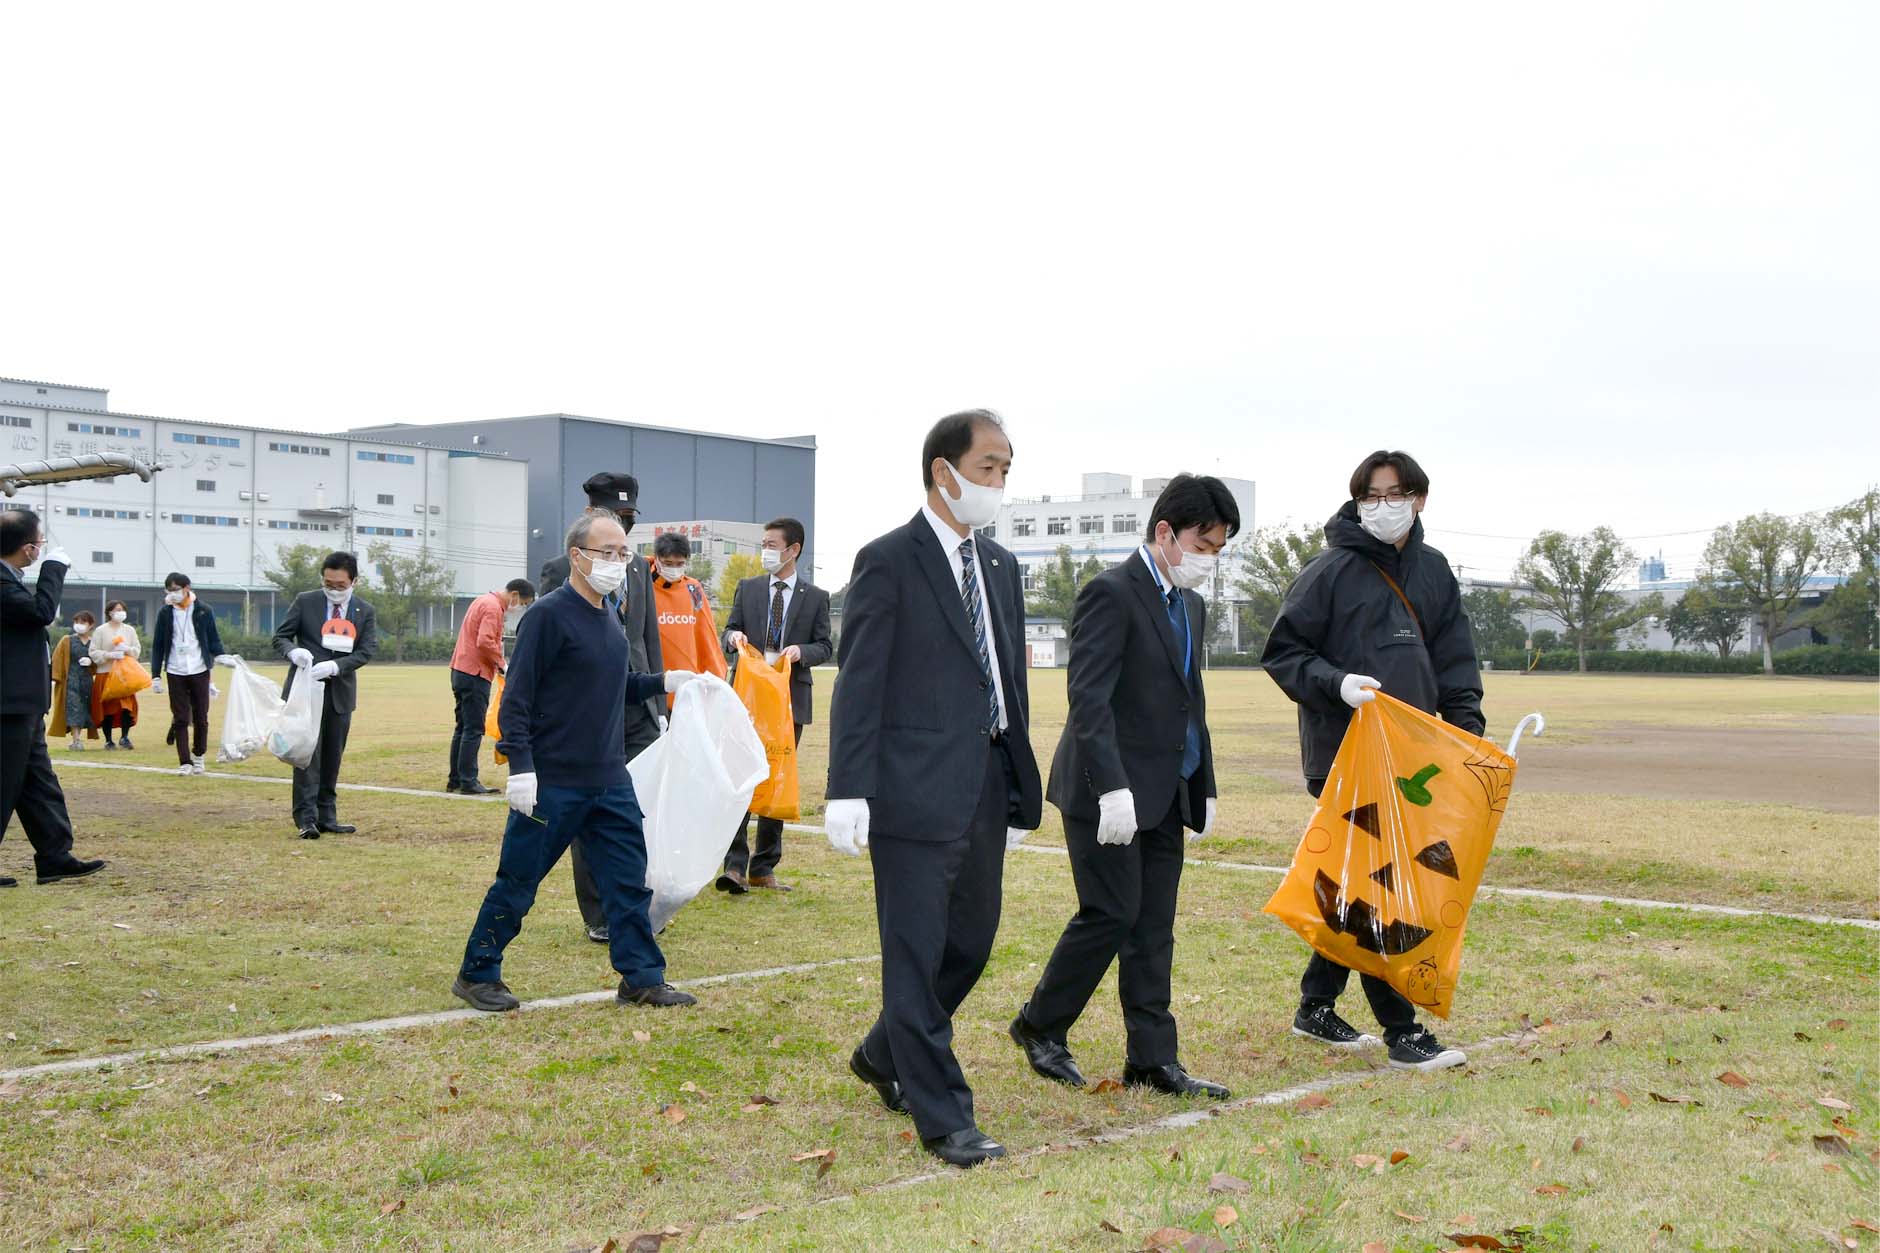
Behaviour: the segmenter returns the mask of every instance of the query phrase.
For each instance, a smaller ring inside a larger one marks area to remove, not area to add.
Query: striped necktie
[[[997,728],[999,715],[998,694],[994,685],[987,640],[986,629],[976,567],[974,542],[970,535],[962,541],[959,550],[961,565],[960,591],[974,637],[982,679],[988,698],[988,728]]]

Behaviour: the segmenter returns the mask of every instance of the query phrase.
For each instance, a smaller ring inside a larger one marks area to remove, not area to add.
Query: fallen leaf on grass
[[[1545,1107],[1528,1107],[1525,1112],[1544,1117],[1553,1117],[1553,1111],[1549,1108]]]
[[[661,1107],[659,1111],[660,1115],[674,1125],[681,1123],[687,1118],[687,1112],[677,1103],[672,1103]]]
[[[777,1211],[778,1207],[773,1205],[765,1204],[739,1212],[734,1215],[734,1221],[741,1222],[747,1222],[765,1214]]]
[[[913,1138],[913,1132],[904,1130],[899,1133],[899,1138],[906,1142],[912,1142]]]
[[[405,1207],[405,1199],[399,1198],[384,1203],[380,1206],[379,1213],[382,1218],[400,1211]]]
[[[645,1043],[650,1041],[652,1037],[650,1033],[644,1030],[637,1029],[632,1032],[632,1038],[637,1042]]]
[[[1163,1227],[1149,1234],[1141,1248],[1145,1250],[1179,1250],[1183,1253],[1228,1253],[1228,1246],[1213,1237],[1199,1234],[1173,1227]]]
[[[1602,1045],[1612,1043],[1614,1038],[1612,1030],[1608,1029],[1595,1041],[1595,1045]]]
[[[1876,1233],[1880,1233],[1880,1226],[1864,1219],[1855,1219],[1849,1224],[1851,1227]]]
[[[1702,1107],[1702,1102],[1691,1097],[1678,1095],[1668,1096],[1648,1090],[1648,1095],[1653,1102],[1677,1105],[1690,1105],[1696,1107]]]
[[[823,1148],[792,1155],[790,1161],[799,1163],[814,1160],[819,1162],[816,1178],[820,1179],[829,1172],[836,1157],[835,1149]]]
[[[1453,1152],[1467,1152],[1473,1147],[1473,1143],[1465,1134],[1460,1134],[1442,1146],[1445,1150]]]
[[[1535,1194],[1555,1197],[1564,1196],[1569,1192],[1569,1188],[1564,1185],[1556,1184],[1538,1186],[1533,1190]]]
[[[636,1233],[628,1237],[625,1246],[619,1246],[621,1253],[658,1253],[667,1240],[677,1239],[684,1232],[676,1227],[668,1227],[657,1231],[649,1231]]]
[[[337,1104],[345,1102],[345,1096],[338,1092],[328,1092],[322,1098],[324,1102]]]
[[[1208,1191],[1214,1193],[1247,1194],[1252,1190],[1248,1181],[1228,1173],[1220,1172],[1213,1175],[1208,1182]]]
[[[1622,1108],[1629,1109],[1632,1107],[1632,1100],[1624,1090],[1614,1089],[1615,1098]]]
[[[748,1101],[741,1108],[741,1112],[748,1113],[757,1112],[768,1106],[775,1106],[781,1103],[776,1099],[764,1094],[753,1094]]]
[[[1213,1211],[1212,1218],[1216,1226],[1224,1228],[1234,1225],[1239,1219],[1238,1211],[1230,1205],[1220,1205]]]
[[[1361,1253],[1389,1253],[1389,1246],[1381,1241],[1367,1241],[1361,1247]]]
[[[1853,1108],[1850,1104],[1837,1098],[1829,1097],[1816,1098],[1815,1103],[1821,1107],[1838,1111],[1851,1112]]]
[[[1105,1231],[1111,1233],[1120,1234],[1122,1229],[1107,1220],[1100,1221],[1100,1228]]]
[[[1571,1146],[1571,1151],[1577,1153],[1583,1150],[1585,1142],[1584,1137],[1580,1136],[1575,1138]]]
[[[1428,1221],[1427,1216],[1417,1215],[1412,1214],[1399,1210],[1393,1210],[1394,1215],[1401,1220],[1415,1224],[1420,1224]]]
[[[1741,1089],[1748,1088],[1751,1084],[1745,1077],[1734,1071],[1725,1071],[1717,1076],[1717,1081],[1729,1087]]]
[[[1313,1092],[1299,1099],[1296,1103],[1296,1109],[1303,1112],[1330,1107],[1333,1103],[1331,1099],[1323,1093]]]
[[[41,1050],[42,1054],[48,1056],[72,1054],[77,1052],[76,1048],[62,1047],[55,1047]]]
[[[1827,1029],[1835,1031],[1844,1031],[1848,1029],[1850,1024],[1847,1020],[1838,1018],[1829,1021],[1825,1024]]]
[[[1810,1042],[1813,1038],[1800,1030],[1793,1032],[1794,1039],[1799,1042]]]
[[[1831,1156],[1852,1156],[1852,1151],[1845,1140],[1838,1135],[1828,1134],[1819,1134],[1812,1137],[1814,1145],[1819,1151]]]
[[[1406,1151],[1400,1149],[1392,1152],[1389,1156],[1389,1161],[1391,1165],[1398,1165],[1407,1160],[1411,1155]]]
[[[1106,1078],[1101,1080],[1089,1090],[1094,1095],[1106,1095],[1124,1090],[1124,1085],[1119,1081],[1113,1078]]]
[[[1460,1247],[1490,1250],[1504,1250],[1510,1248],[1494,1236],[1483,1234],[1472,1234],[1450,1233],[1444,1237]]]

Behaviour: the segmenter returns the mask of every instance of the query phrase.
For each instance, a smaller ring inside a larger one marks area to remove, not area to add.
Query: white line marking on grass
[[[74,1059],[0,1071],[0,1081],[93,1071],[114,1066],[278,1046],[310,1041],[379,1034],[464,1021],[504,1017],[468,1008],[462,1008],[343,1024],[306,1028],[265,1035],[176,1045],[96,1057]],[[806,974],[845,966],[879,962],[879,955],[865,955],[700,977],[676,982],[674,987],[701,988],[792,975]],[[557,1009],[614,999],[614,990],[571,994],[523,1002],[520,1011]]]
[[[400,787],[339,782],[336,787],[342,790],[392,794],[457,801],[485,802],[505,800],[502,790],[490,795],[480,796]],[[176,768],[68,760],[57,762],[56,769],[71,767],[98,770],[127,771],[169,776],[177,776]],[[291,786],[291,777],[239,774],[217,771],[206,771],[202,778]]]

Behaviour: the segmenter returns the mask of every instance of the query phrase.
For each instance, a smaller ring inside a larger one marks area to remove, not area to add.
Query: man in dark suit
[[[1120,958],[1119,989],[1128,1037],[1123,1083],[1178,1095],[1230,1096],[1226,1087],[1190,1076],[1178,1060],[1176,1023],[1170,1012],[1173,930],[1185,845],[1184,830],[1205,835],[1213,822],[1217,795],[1200,662],[1206,631],[1205,602],[1195,590],[1210,580],[1220,551],[1239,528],[1238,504],[1220,479],[1182,474],[1169,481],[1152,510],[1145,544],[1135,554],[1093,578],[1077,596],[1070,627],[1069,714],[1052,766],[1048,797],[1061,810],[1078,905],[1036,987],[1009,1029],[1041,1076],[1081,1088],[1085,1081],[1067,1046],[1067,1037],[1113,960]]]
[[[738,647],[751,641],[746,633],[757,634],[753,646],[761,649],[770,664],[783,656],[791,661],[791,693],[795,741],[800,744],[804,726],[813,720],[812,668],[827,661],[834,653],[828,592],[803,580],[797,567],[807,537],[801,521],[783,516],[767,523],[760,555],[766,573],[740,581],[733,599],[723,639],[727,654],[735,666]],[[740,895],[750,888],[790,891],[774,875],[783,851],[783,822],[773,818],[759,818],[755,854],[746,841],[751,814],[746,813],[730,846],[717,889]]]
[[[319,739],[311,763],[294,769],[292,792],[293,816],[301,839],[319,839],[322,833],[351,834],[358,828],[337,819],[336,785],[357,699],[357,670],[372,661],[378,642],[375,609],[353,593],[359,567],[352,553],[335,551],[322,562],[322,589],[298,594],[273,635],[276,652],[293,664],[283,693],[289,692],[302,674],[325,683]]]
[[[626,577],[619,588],[605,597],[602,604],[619,619],[628,641],[632,668],[643,673],[663,672],[664,666],[655,602],[653,564],[630,552]],[[629,537],[637,520],[638,479],[625,472],[601,472],[592,476],[582,484],[590,509],[601,509],[613,514]],[[587,862],[584,842],[576,841],[571,847],[571,862],[577,900],[589,940],[602,944],[611,942],[602,896]],[[626,701],[625,757],[629,762],[655,741],[663,731],[667,707],[662,696],[650,700]],[[565,553],[543,564],[538,582],[538,595],[546,595],[568,580],[570,561]]]
[[[72,854],[72,830],[62,789],[49,761],[43,722],[51,697],[49,626],[56,618],[70,559],[62,548],[46,548],[37,515],[24,510],[0,511],[0,839],[16,811],[34,851],[38,883],[45,884],[91,875],[107,864],[101,860],[80,860]],[[39,574],[33,587],[27,588],[22,571],[39,562]],[[17,886],[17,879],[0,874],[0,887]]]
[[[882,959],[882,1010],[849,1064],[891,1110],[910,1112],[925,1148],[946,1162],[966,1168],[1005,1153],[975,1122],[972,1094],[951,1047],[953,1015],[975,984],[989,956],[1000,917],[1004,852],[1039,824],[1043,800],[1029,737],[1021,571],[1009,552],[972,532],[995,518],[1013,453],[999,417],[986,409],[944,417],[928,434],[921,455],[927,502],[909,523],[872,541],[858,554],[849,586],[839,672],[833,693],[826,826],[832,847],[854,856],[866,846],[872,859]]]

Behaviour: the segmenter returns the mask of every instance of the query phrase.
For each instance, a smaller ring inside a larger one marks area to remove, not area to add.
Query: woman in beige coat
[[[113,739],[114,730],[122,730],[122,748],[133,749],[129,730],[137,721],[138,705],[135,695],[106,701],[99,699],[107,678],[118,660],[139,657],[141,649],[135,629],[127,623],[128,611],[124,601],[111,601],[106,608],[107,621],[92,632],[89,651],[96,671],[92,700],[95,726],[103,728],[107,750],[119,747]]]

